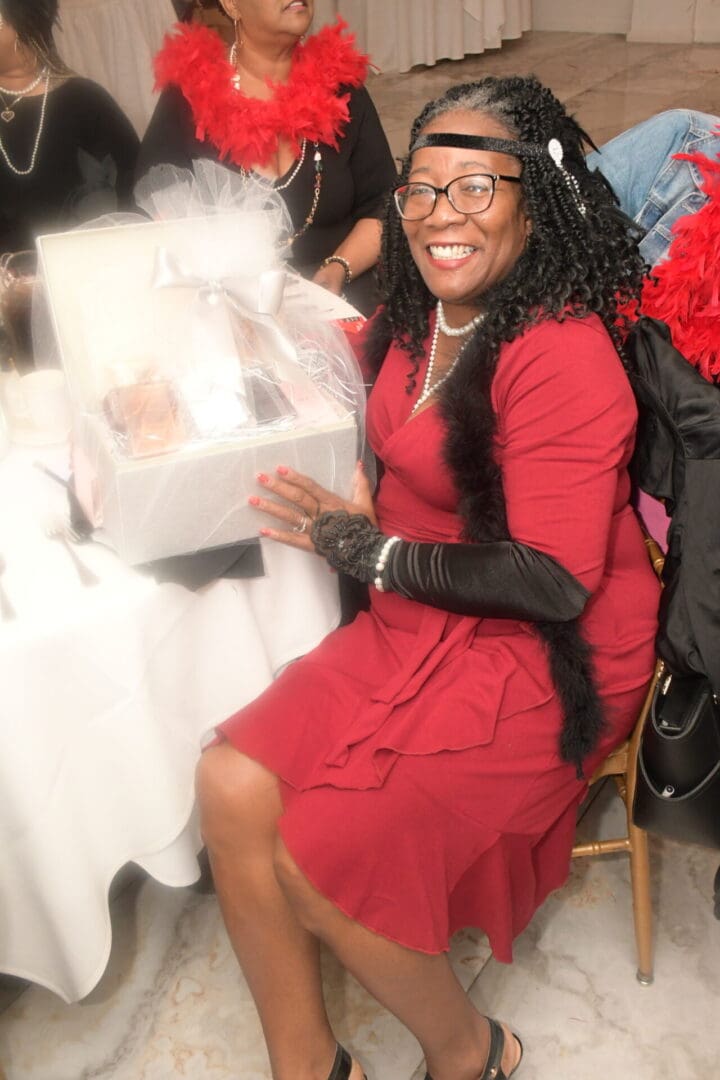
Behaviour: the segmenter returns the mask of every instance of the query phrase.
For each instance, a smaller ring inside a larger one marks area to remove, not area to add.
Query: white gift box
[[[353,389],[361,383],[342,333],[308,314],[307,298],[294,282],[275,319],[269,315],[257,281],[278,285],[273,243],[264,215],[239,212],[194,219],[134,223],[39,237],[38,247],[49,313],[74,407],[73,464],[77,493],[87,515],[126,561],[132,564],[245,541],[270,520],[249,505],[248,497],[259,492],[256,475],[287,464],[342,495],[349,496],[354,467],[360,451]],[[108,421],[108,397],[120,386],[153,385],[153,379],[192,395],[202,383],[202,395],[183,411],[193,434],[166,444],[161,453],[130,454]],[[227,389],[249,357],[239,358],[235,297],[259,296],[241,308],[241,323],[249,327],[263,366],[292,407],[291,416],[268,425],[254,421],[197,436],[197,425],[210,414],[227,417],[228,408],[215,408],[217,395],[237,408],[237,396]],[[344,373],[350,372],[351,393],[338,395],[332,364],[323,378],[323,355],[343,356]],[[317,342],[315,374],[295,349],[294,325],[303,319],[303,342]],[[180,272],[159,281],[159,253]],[[239,280],[238,269],[245,262],[252,263],[253,279]]]

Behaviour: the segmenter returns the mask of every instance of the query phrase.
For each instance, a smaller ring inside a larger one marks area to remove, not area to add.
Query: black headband
[[[446,147],[462,149],[487,150],[511,155],[521,160],[529,158],[534,158],[547,154],[547,148],[535,144],[506,139],[455,133],[438,133],[420,134],[410,148],[410,154],[425,147]]]

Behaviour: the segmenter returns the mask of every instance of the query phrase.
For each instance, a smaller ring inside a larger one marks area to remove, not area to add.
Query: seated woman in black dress
[[[375,306],[372,270],[379,256],[383,199],[396,180],[396,170],[379,118],[364,85],[368,59],[358,54],[340,26],[326,28],[304,41],[313,17],[313,0],[289,5],[270,0],[221,0],[222,6],[235,23],[236,41],[229,54],[219,34],[204,26],[183,26],[169,39],[155,61],[161,96],[141,147],[138,175],[144,174],[153,165],[167,163],[189,168],[196,158],[212,158],[237,171],[249,170],[271,179],[287,203],[294,227],[292,263],[303,273],[336,293],[345,292],[351,302],[368,314]]]
[[[53,27],[57,18],[58,0],[0,0],[0,254],[33,248],[35,237],[43,232],[69,227],[103,214],[130,206],[135,164],[139,141],[130,123],[110,95],[96,83],[73,75],[62,62],[53,43]]]

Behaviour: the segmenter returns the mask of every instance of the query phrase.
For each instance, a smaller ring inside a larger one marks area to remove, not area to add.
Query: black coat
[[[640,319],[627,342],[632,381],[641,413],[632,472],[639,486],[650,495],[662,499],[671,518],[657,644],[658,653],[673,674],[702,674],[707,676],[715,692],[720,692],[720,387],[705,380],[673,346],[667,325],[647,316]]]

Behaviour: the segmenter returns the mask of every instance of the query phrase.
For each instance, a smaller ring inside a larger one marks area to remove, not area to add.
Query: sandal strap
[[[503,1028],[493,1019],[487,1016],[490,1032],[490,1043],[487,1061],[483,1072],[479,1080],[508,1080],[501,1066],[501,1060],[505,1045],[505,1036]]]
[[[490,1042],[488,1056],[484,1070],[478,1080],[510,1080],[501,1067],[501,1062],[505,1044],[505,1034],[502,1026],[490,1017],[486,1017],[489,1025],[490,1035]],[[514,1038],[518,1041],[521,1054],[520,1059],[510,1075],[514,1074],[522,1059],[523,1046],[516,1034]],[[431,1075],[426,1071],[425,1080],[432,1080]]]
[[[338,1043],[337,1046],[335,1059],[328,1080],[349,1080],[352,1067],[352,1058],[348,1051]]]

